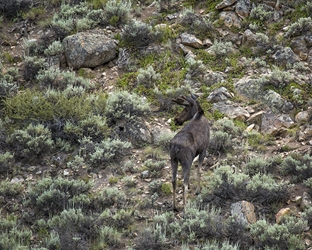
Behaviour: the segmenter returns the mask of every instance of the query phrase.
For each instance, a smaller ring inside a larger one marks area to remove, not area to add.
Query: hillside
[[[38,1],[34,0],[0,0],[0,95],[1,99],[0,148],[0,249],[64,250],[135,249],[312,249],[312,151],[312,3],[307,0],[290,1],[226,0],[155,1],[71,0]],[[183,109],[171,100],[192,94],[196,95],[211,125],[210,143],[201,173],[201,193],[195,196],[197,159],[193,162],[186,211],[182,214],[182,168],[178,168],[177,199],[178,212],[173,212],[169,141],[183,126],[174,125],[174,119]]]

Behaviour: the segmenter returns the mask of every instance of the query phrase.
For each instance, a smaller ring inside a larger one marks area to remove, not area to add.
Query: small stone
[[[291,209],[289,208],[283,208],[275,215],[276,221],[276,223],[280,224],[279,223],[281,222],[282,218],[286,218],[285,217],[290,215],[291,211]]]

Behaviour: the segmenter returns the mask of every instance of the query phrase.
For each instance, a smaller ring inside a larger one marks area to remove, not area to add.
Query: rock
[[[16,175],[18,176],[16,176],[13,178],[12,179],[10,182],[11,184],[24,183],[25,180],[24,179],[22,176]]]
[[[251,3],[250,0],[238,0],[236,5],[235,7],[235,11],[238,16],[244,19],[244,18],[248,17],[251,7]]]
[[[149,176],[150,175],[149,170],[146,170],[141,173],[141,177],[144,179],[147,179]]]
[[[274,55],[272,57],[275,61],[278,64],[283,66],[292,65],[296,62],[298,62],[299,61],[293,50],[289,47],[287,47],[276,51]]]
[[[243,108],[233,103],[228,101],[229,102],[222,102],[214,103],[213,108],[219,111],[224,114],[228,117],[232,119],[237,119],[243,121],[250,117],[250,114]]]
[[[220,20],[224,22],[224,25],[230,28],[233,26],[240,29],[241,27],[241,20],[240,22],[239,18],[235,12],[231,11],[224,11],[220,13]]]
[[[299,56],[301,60],[305,60],[309,57],[308,56],[309,51],[306,45],[306,41],[304,36],[300,36],[300,37],[293,38],[291,41],[290,46],[294,52],[295,53]]]
[[[286,100],[282,98],[280,94],[272,90],[266,90],[268,91],[263,91],[263,94],[264,95],[260,96],[260,100],[262,100],[267,106],[271,107],[272,110],[276,111],[289,112],[294,108],[292,104]]]
[[[259,131],[259,126],[256,125],[256,124],[252,124],[248,126],[245,130],[245,132],[251,132],[252,130]]]
[[[287,115],[283,114],[280,114],[278,115],[270,111],[271,112],[267,112],[262,115],[261,127],[261,131],[265,133],[270,133],[268,134],[276,135],[280,133],[285,133],[285,128],[289,128],[294,125],[294,123],[291,118]]]
[[[219,72],[209,71],[204,75],[204,82],[209,86],[211,86],[215,84],[225,82],[225,77],[223,72]]]
[[[312,206],[312,202],[311,197],[307,192],[304,192],[302,196],[301,207],[302,210],[304,210],[311,207]]]
[[[199,39],[194,36],[195,35],[184,33],[182,33],[181,36],[181,42],[183,45],[187,45],[194,48],[202,48],[203,46],[203,42]]]
[[[309,118],[309,112],[307,111],[302,111],[298,113],[297,114],[295,117],[295,121],[298,123],[304,123],[308,122]]]
[[[283,218],[284,218],[290,215],[291,213],[291,209],[289,208],[282,208],[275,216],[276,220],[276,224],[277,223],[279,224]]]
[[[221,101],[225,101],[233,97],[233,96],[225,87],[221,87],[217,89],[216,89],[212,92],[211,92],[207,98],[208,101],[212,103],[220,102]]]
[[[237,1],[238,0],[223,0],[221,3],[217,4],[215,8],[218,10],[223,9],[230,6],[234,5]]]
[[[67,60],[68,66],[77,69],[84,67],[91,68],[101,65],[110,61],[116,58],[116,44],[114,40],[107,37],[104,33],[99,30],[91,32],[83,32],[66,37],[63,41],[63,43],[65,50],[65,55]]]
[[[265,111],[260,111],[256,113],[251,115],[247,120],[248,123],[251,124],[258,124],[256,125],[260,126],[262,122],[262,117],[264,113],[265,115]]]
[[[244,224],[251,224],[256,222],[256,215],[254,211],[254,205],[249,202],[245,201],[238,201],[240,202],[232,203],[231,206],[231,213],[234,217],[236,215],[239,221]]]
[[[183,44],[179,44],[179,48],[181,49],[185,56],[186,55],[189,53],[192,53],[192,49],[194,49],[189,46],[187,46]]]
[[[243,34],[242,39],[242,45],[250,46],[254,46],[257,45],[258,41],[257,37],[250,29],[246,29]]]
[[[114,133],[120,137],[120,138],[125,140],[131,142],[132,146],[139,148],[143,145],[147,143],[147,144],[151,144],[153,141],[152,134],[147,124],[141,121],[136,121],[138,122],[128,123],[120,122],[114,126]]]

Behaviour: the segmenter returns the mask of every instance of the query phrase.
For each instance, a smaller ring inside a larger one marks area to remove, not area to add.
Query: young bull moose
[[[177,211],[176,204],[176,177],[179,162],[182,166],[184,182],[183,187],[183,208],[185,209],[187,195],[186,193],[189,186],[190,172],[191,166],[194,159],[199,154],[197,173],[197,186],[196,193],[200,193],[200,172],[206,152],[208,146],[210,133],[209,123],[196,97],[192,93],[191,97],[185,97],[183,96],[172,101],[185,107],[182,112],[175,117],[174,121],[176,125],[181,125],[186,121],[190,120],[190,122],[177,133],[170,142],[170,153],[172,172],[173,200],[173,207],[174,211]]]

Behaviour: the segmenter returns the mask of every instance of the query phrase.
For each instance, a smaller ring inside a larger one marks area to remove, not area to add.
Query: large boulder
[[[114,40],[109,38],[100,30],[96,30],[92,32],[83,32],[66,37],[63,41],[63,43],[65,50],[65,54],[67,61],[68,66],[77,69],[84,67],[87,68],[92,68],[106,63],[116,58],[116,44]]]

